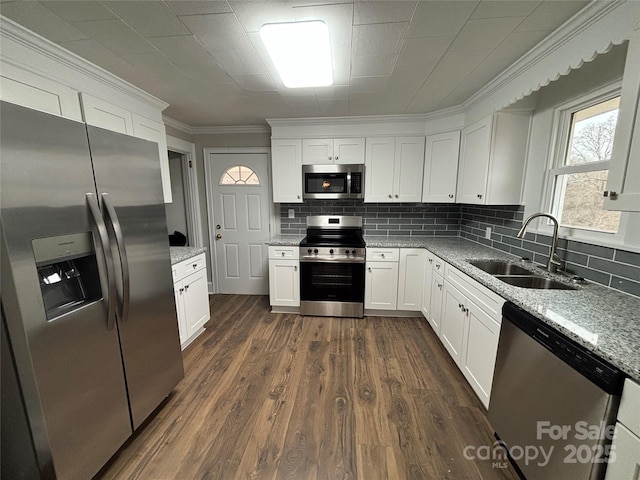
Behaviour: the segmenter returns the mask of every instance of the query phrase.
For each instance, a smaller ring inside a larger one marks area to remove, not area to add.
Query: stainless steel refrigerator
[[[15,372],[20,401],[7,403],[26,415],[29,441],[19,443],[25,432],[6,432],[3,418],[2,453],[4,458],[19,444],[31,443],[41,477],[54,475],[59,479],[90,479],[184,377],[173,291],[165,212],[163,202],[157,144],[2,102],[0,112],[1,302],[4,333]]]

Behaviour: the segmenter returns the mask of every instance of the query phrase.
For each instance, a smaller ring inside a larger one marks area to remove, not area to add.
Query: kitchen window
[[[559,221],[565,235],[581,240],[598,243],[623,243],[627,216],[619,212],[603,210],[603,193],[606,187],[620,100],[620,88],[616,86],[577,99],[556,109],[554,151],[551,155],[552,164],[547,173],[546,206]]]

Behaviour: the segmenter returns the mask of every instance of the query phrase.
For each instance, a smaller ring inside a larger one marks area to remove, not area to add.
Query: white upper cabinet
[[[422,201],[426,203],[456,203],[456,186],[457,182],[460,138],[460,131],[426,136]]]
[[[134,135],[133,126],[133,113],[129,110],[92,96],[82,92],[80,95],[82,105],[84,120],[87,124],[123,134]]]
[[[33,73],[8,64],[2,64],[0,71],[0,99],[14,104],[77,121],[83,121],[77,91],[57,82]]]
[[[621,97],[611,162],[603,207],[608,210],[629,211],[640,211],[640,118],[638,118],[638,110],[640,106],[640,61],[640,31],[637,31],[629,42],[623,79]]]
[[[422,176],[424,160],[424,137],[377,137],[366,139],[365,169],[365,202],[420,202],[422,197]]]
[[[331,139],[320,138],[316,139],[302,139],[302,164],[363,164],[365,156],[364,152],[365,148],[365,143],[364,138],[341,138]]]
[[[166,131],[164,123],[155,121],[134,113],[132,114],[133,130],[133,136],[154,142],[158,144],[162,180],[163,194],[165,203],[172,203],[172,196],[167,145]]]
[[[481,204],[515,204],[520,203],[529,129],[530,115],[521,113],[497,112],[469,126],[462,131],[456,199],[458,203]]]
[[[272,163],[273,201],[276,203],[302,203],[302,139],[273,139],[271,143],[272,147]]]

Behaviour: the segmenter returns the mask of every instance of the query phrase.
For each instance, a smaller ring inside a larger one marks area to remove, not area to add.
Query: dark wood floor
[[[147,424],[124,446],[99,476],[104,479],[296,479],[517,479],[511,469],[493,467],[491,461],[466,460],[464,447],[491,446],[495,440],[482,406],[424,319],[375,317],[360,319],[342,319],[270,314],[267,296],[218,295],[211,297],[212,318],[205,333],[184,351],[185,378]]]

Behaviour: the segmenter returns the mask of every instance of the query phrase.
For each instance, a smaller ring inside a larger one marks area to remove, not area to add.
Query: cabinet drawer
[[[445,266],[445,262],[438,257],[434,255],[433,256],[432,265],[433,271],[439,274],[440,275],[444,276]]]
[[[640,385],[627,378],[625,382],[617,420],[640,437],[640,414],[638,407],[640,404]]]
[[[204,253],[203,253],[173,265],[172,266],[172,271],[173,279],[174,283],[182,279],[186,276],[206,268],[206,261]]]
[[[366,261],[380,261],[399,262],[399,248],[366,248]]]
[[[505,301],[503,298],[498,295],[449,264],[446,264],[445,271],[445,280],[451,283],[479,307],[499,323],[501,323],[502,313],[502,307]]]
[[[269,246],[269,258],[274,259],[299,259],[299,246]]]

